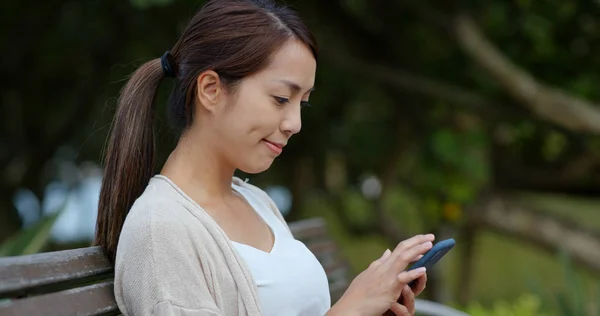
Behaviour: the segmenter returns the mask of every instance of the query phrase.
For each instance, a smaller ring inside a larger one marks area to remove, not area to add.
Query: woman
[[[233,176],[236,168],[248,173],[259,173],[267,169],[301,127],[300,109],[306,106],[315,80],[317,49],[313,36],[293,11],[267,1],[235,0],[216,0],[207,2],[193,18],[174,47],[160,58],[147,62],[134,73],[122,91],[112,129],[105,161],[105,172],[99,203],[96,244],[101,245],[115,265],[115,295],[119,308],[126,315],[380,315],[391,309],[397,316],[414,314],[413,297],[425,287],[425,270],[403,272],[408,264],[431,247],[433,235],[417,236],[400,243],[393,252],[388,251],[355,279],[341,299],[331,307],[326,275],[318,261],[304,245],[294,239],[276,206],[262,190]],[[158,175],[153,175],[154,149],[153,125],[155,96],[163,77],[173,77],[175,84],[168,103],[169,117],[181,133],[178,142]],[[406,284],[417,277],[420,281],[414,293]],[[402,294],[404,305],[395,302]]]

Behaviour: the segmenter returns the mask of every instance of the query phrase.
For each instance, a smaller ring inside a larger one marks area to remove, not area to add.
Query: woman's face
[[[285,151],[284,147],[293,135],[299,132],[301,128],[301,108],[308,100],[314,85],[316,69],[316,61],[308,46],[297,40],[289,40],[283,47],[272,56],[271,63],[263,70],[242,80],[231,94],[224,92],[222,110],[216,114],[211,116],[213,147],[228,164],[247,173],[258,173],[264,171],[270,167],[275,158]]]

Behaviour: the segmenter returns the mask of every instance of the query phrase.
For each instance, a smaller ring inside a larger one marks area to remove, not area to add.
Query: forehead
[[[313,87],[315,79],[316,67],[316,61],[310,49],[302,42],[295,39],[291,39],[284,44],[279,50],[274,53],[268,66],[257,75],[264,77],[271,80],[285,80],[293,82],[301,86],[302,90],[307,90]]]

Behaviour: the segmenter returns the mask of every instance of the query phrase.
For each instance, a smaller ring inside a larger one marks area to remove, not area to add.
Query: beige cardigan
[[[256,285],[247,266],[237,252],[224,232],[202,208],[166,177],[158,175],[151,179],[143,194],[136,200],[125,221],[120,237],[116,255],[114,292],[118,306],[124,315],[179,315],[183,316],[218,315],[247,315],[252,316],[261,314]],[[248,188],[264,201],[285,224],[285,221],[277,208],[265,192],[237,178],[233,178],[234,183]]]

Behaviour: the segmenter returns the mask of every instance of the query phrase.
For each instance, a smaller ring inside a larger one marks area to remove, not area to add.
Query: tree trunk
[[[293,167],[290,171],[292,175],[290,181],[289,186],[292,198],[292,204],[288,215],[289,221],[292,221],[300,219],[304,201],[310,189],[314,187],[315,183],[314,177],[315,171],[313,159],[308,157],[299,157],[293,162]]]
[[[458,301],[461,306],[466,306],[471,299],[472,295],[473,279],[475,256],[475,244],[477,228],[477,224],[472,219],[468,219],[467,225],[462,229],[462,239],[461,237],[462,245],[460,255],[461,264],[459,274],[459,281],[455,293],[458,293],[457,297]]]

